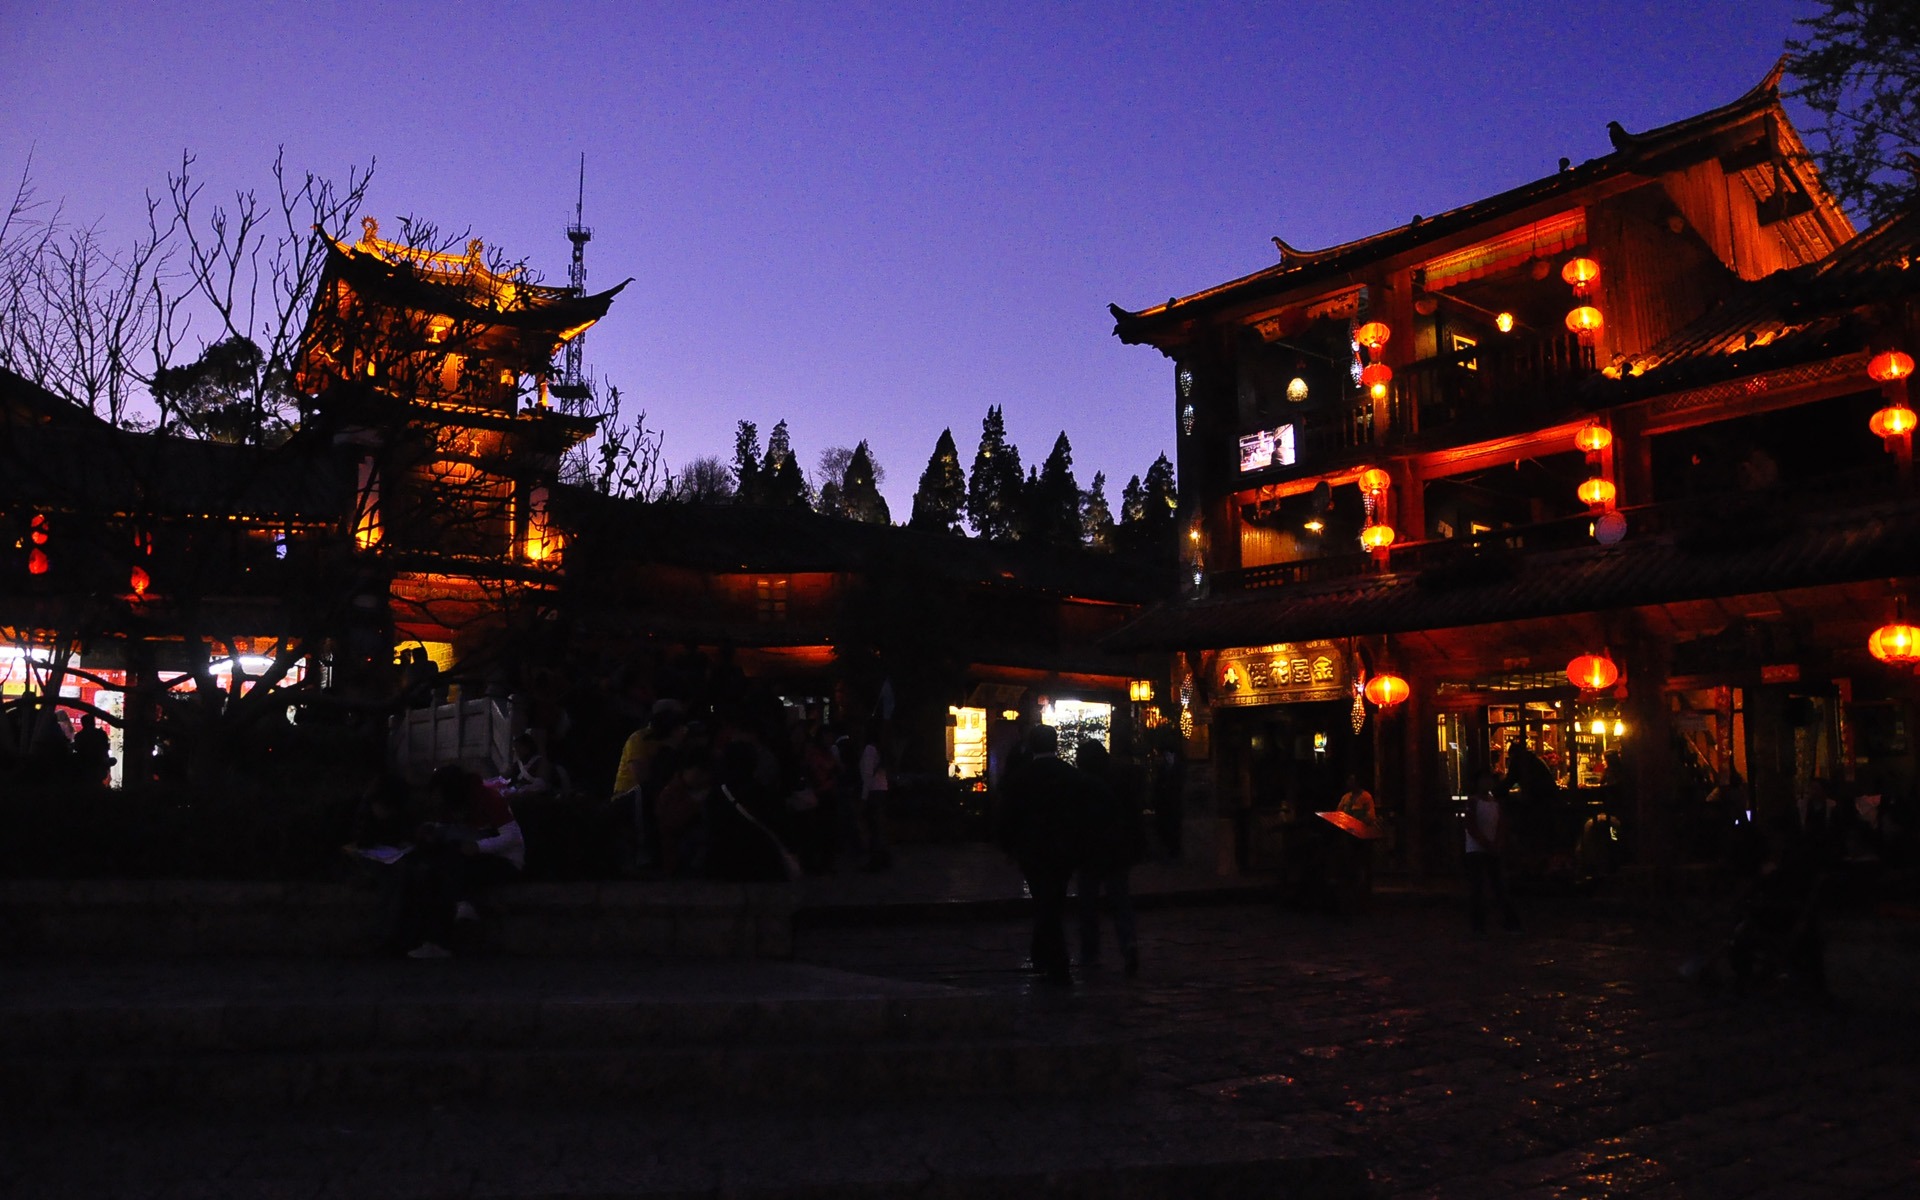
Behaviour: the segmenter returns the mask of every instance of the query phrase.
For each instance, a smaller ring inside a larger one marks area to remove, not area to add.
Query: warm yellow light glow
[[[1591,722],[1590,731],[1593,735],[1604,735],[1607,729],[1606,722],[1601,719],[1596,719]]]
[[[1317,534],[1323,532],[1325,528],[1325,523],[1318,518],[1310,518],[1304,524],[1304,529],[1309,532]]]
[[[1361,544],[1367,550],[1376,551],[1388,548],[1395,541],[1395,530],[1388,524],[1375,524],[1365,528],[1360,535]]]
[[[1611,432],[1596,420],[1581,428],[1575,436],[1576,448],[1589,453],[1595,453],[1606,449],[1613,440]]]
[[[1197,529],[1193,530],[1190,530],[1189,535],[1191,541],[1197,543],[1201,540],[1201,532]]]
[[[1237,670],[1234,666],[1229,665],[1226,670],[1223,676],[1223,682],[1225,686],[1230,689],[1237,688],[1241,682]]]
[[[1502,333],[1509,333],[1513,330],[1515,323],[1515,317],[1509,312],[1502,312],[1496,315],[1495,322],[1496,328]]]
[[[1369,388],[1369,394],[1371,398],[1376,401],[1384,400],[1388,394],[1388,386],[1384,383],[1375,382]]]
[[[1309,385],[1303,377],[1296,376],[1288,383],[1286,391],[1288,400],[1294,403],[1304,402],[1309,396]]]
[[[1020,715],[1018,710],[1009,708],[1001,711],[1001,718],[1006,721],[1017,721]]]
[[[1580,485],[1577,492],[1578,497],[1582,502],[1591,506],[1604,506],[1613,504],[1616,494],[1615,485],[1609,480],[1596,477],[1587,480]]]
[[[1916,413],[1903,405],[1893,405],[1876,412],[1870,420],[1870,429],[1874,434],[1883,438],[1897,437],[1912,432],[1916,426]]]
[[[1390,338],[1390,327],[1383,322],[1371,321],[1360,326],[1355,335],[1356,342],[1375,354]]]
[[[1626,729],[1623,721],[1615,719],[1612,728],[1612,736],[1618,738],[1624,736]]]
[[[1567,315],[1565,322],[1567,328],[1578,335],[1583,345],[1591,344],[1593,338],[1604,326],[1604,319],[1599,309],[1586,305],[1582,305],[1571,310]]]
[[[1132,702],[1139,703],[1150,702],[1154,697],[1154,689],[1151,680],[1140,679],[1131,681],[1129,685],[1129,698]]]
[[[1360,382],[1378,394],[1393,377],[1392,369],[1383,363],[1372,363],[1361,371]]]
[[[1364,492],[1378,493],[1387,491],[1391,485],[1391,476],[1385,470],[1378,468],[1368,468],[1359,474],[1358,483]]]

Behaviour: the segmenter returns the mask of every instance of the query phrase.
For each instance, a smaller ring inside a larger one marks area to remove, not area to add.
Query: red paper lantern
[[[44,575],[50,570],[50,563],[47,555],[44,550],[36,547],[31,550],[28,559],[28,569],[31,575]]]
[[[1365,528],[1360,535],[1361,544],[1366,549],[1372,551],[1384,550],[1391,546],[1396,536],[1395,530],[1388,524],[1374,524]]]
[[[1566,328],[1577,334],[1582,345],[1591,345],[1595,336],[1604,326],[1604,319],[1599,309],[1587,305],[1583,305],[1570,310],[1565,320]]]
[[[1372,493],[1379,493],[1387,491],[1391,485],[1391,476],[1385,470],[1378,468],[1369,468],[1361,472],[1357,481],[1362,491]]]
[[[1588,453],[1594,453],[1602,451],[1609,447],[1613,439],[1610,431],[1596,420],[1585,425],[1576,433],[1575,442],[1577,448]]]
[[[1577,491],[1578,498],[1584,503],[1590,506],[1608,506],[1612,504],[1617,494],[1615,485],[1607,479],[1597,477],[1589,479],[1581,484]]]
[[[1868,648],[1871,655],[1878,660],[1896,664],[1907,664],[1920,662],[1920,629],[1897,618],[1894,622],[1876,629],[1869,637]]]
[[[1897,350],[1889,350],[1877,355],[1869,361],[1868,373],[1876,382],[1887,383],[1894,382],[1911,376],[1915,368],[1914,359],[1905,353]]]
[[[1600,691],[1611,687],[1619,678],[1618,666],[1606,655],[1584,654],[1575,658],[1568,664],[1567,673],[1571,682],[1585,691]]]
[[[1406,680],[1394,674],[1382,674],[1375,676],[1366,683],[1364,691],[1365,698],[1380,708],[1389,708],[1406,700],[1410,694],[1410,686]]]
[[[1355,342],[1368,349],[1370,353],[1377,354],[1382,346],[1390,339],[1390,327],[1379,321],[1369,321],[1359,327],[1355,334]]]
[[[1585,257],[1576,257],[1563,266],[1561,274],[1564,281],[1573,287],[1576,295],[1585,296],[1600,273],[1600,266],[1596,261]]]
[[[1870,420],[1870,430],[1877,436],[1887,439],[1901,436],[1912,432],[1916,426],[1916,414],[1912,409],[1896,404],[1877,411]]]
[[[130,587],[136,597],[143,597],[150,588],[151,582],[149,574],[141,567],[136,565],[130,571]]]

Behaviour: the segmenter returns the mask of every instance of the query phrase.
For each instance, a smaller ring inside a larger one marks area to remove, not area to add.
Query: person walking
[[[1032,901],[1034,965],[1052,985],[1070,985],[1072,981],[1064,929],[1067,889],[1085,854],[1087,831],[1097,790],[1085,774],[1058,757],[1057,733],[1051,726],[1035,725],[1026,736],[1031,760],[1010,770],[1005,786],[1003,842],[1008,845],[1026,878]]]
[[[1144,857],[1143,812],[1102,743],[1086,738],[1079,743],[1076,764],[1094,786],[1085,854],[1078,871],[1077,889],[1082,970],[1098,965],[1102,898],[1111,906],[1114,929],[1127,977],[1137,976],[1139,967],[1136,928],[1129,887],[1130,869]]]
[[[1465,815],[1465,866],[1470,888],[1470,912],[1472,927],[1477,932],[1485,932],[1487,914],[1486,901],[1489,890],[1500,906],[1505,930],[1516,931],[1520,928],[1519,917],[1509,895],[1500,857],[1504,828],[1502,809],[1494,774],[1490,768],[1481,767],[1476,770],[1470,790]]]

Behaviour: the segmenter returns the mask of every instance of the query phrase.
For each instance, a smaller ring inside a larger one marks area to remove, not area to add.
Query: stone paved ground
[[[1526,934],[1472,936],[1454,902],[1404,899],[1345,922],[1251,906],[1155,912],[1143,920],[1141,978],[1092,971],[1071,999],[1037,993],[1031,1020],[1064,1028],[1101,1025],[1136,1042],[1146,1091],[1201,1098],[1224,1118],[1275,1118],[1320,1129],[1368,1162],[1381,1195],[1400,1197],[1762,1197],[1771,1200],[1920,1195],[1920,1041],[1907,1018],[1818,1009],[1774,989],[1739,997],[1709,994],[1677,977],[1683,939],[1648,933],[1570,901],[1533,906]],[[1017,920],[958,926],[803,932],[799,957],[855,970],[992,989],[1035,989],[1012,965],[1023,959],[1028,932]]]
[[[948,1178],[996,1156],[1035,1165],[1182,1161],[1209,1128],[1253,1142],[1263,1130],[1363,1157],[1381,1197],[1920,1197],[1920,1044],[1907,1019],[1811,1009],[1774,990],[1736,999],[1703,993],[1677,978],[1678,944],[1572,901],[1532,906],[1525,935],[1470,936],[1453,902],[1403,897],[1343,922],[1252,904],[1152,911],[1144,916],[1141,978],[1095,971],[1069,995],[1045,990],[1017,969],[1028,934],[1019,920],[995,919],[803,930],[797,957],[820,965],[1026,996],[1019,1021],[1030,1033],[1107,1031],[1134,1042],[1143,1078],[1129,1097],[1062,1104],[1032,1100],[760,1112],[448,1107],[427,1111],[201,1114],[157,1112],[84,1123],[16,1117],[0,1129],[0,1195],[137,1197],[610,1196],[642,1176],[657,1189],[664,1166],[686,1171],[686,1195],[754,1195],[754,1172],[773,1148],[784,1162],[820,1164],[820,1197],[854,1195],[850,1178]],[[913,1185],[884,1195],[933,1195]],[[1222,1185],[1205,1194],[1253,1195]],[[1071,1195],[1108,1195],[1097,1183]],[[1039,1195],[1029,1183],[1003,1194]]]

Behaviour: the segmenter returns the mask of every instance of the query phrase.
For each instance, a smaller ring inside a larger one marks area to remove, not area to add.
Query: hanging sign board
[[[1331,641],[1313,641],[1221,650],[1216,667],[1214,705],[1233,707],[1352,698],[1351,679],[1344,652]]]

